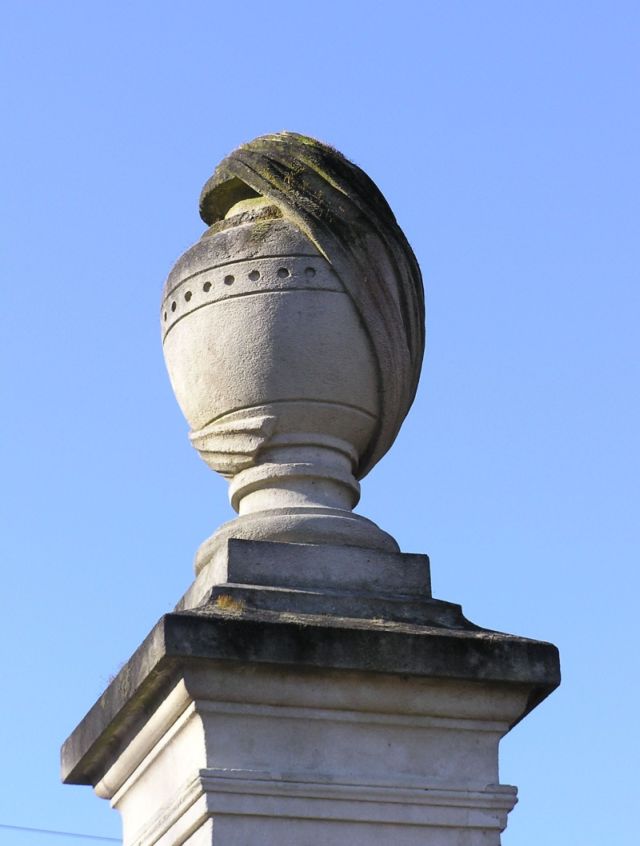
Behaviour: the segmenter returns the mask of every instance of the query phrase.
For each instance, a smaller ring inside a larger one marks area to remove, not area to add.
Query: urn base
[[[253,512],[241,515],[225,523],[198,548],[195,560],[195,570],[197,575],[230,539],[266,541],[303,544],[341,545],[396,553],[401,550],[393,537],[378,527],[373,521],[347,510],[324,507],[286,507]]]

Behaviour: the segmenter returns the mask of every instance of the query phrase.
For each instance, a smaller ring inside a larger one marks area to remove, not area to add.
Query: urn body
[[[240,207],[214,226],[177,261],[165,284],[161,317],[164,353],[174,393],[192,429],[191,440],[207,464],[230,480],[230,499],[240,518],[225,525],[200,551],[200,566],[211,557],[212,545],[229,536],[309,542],[350,542],[357,545],[396,549],[395,542],[371,523],[349,512],[359,499],[358,467],[378,427],[380,395],[376,362],[364,324],[337,273],[309,239],[274,206]]]

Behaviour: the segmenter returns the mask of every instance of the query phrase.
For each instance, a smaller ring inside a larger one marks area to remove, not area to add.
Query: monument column
[[[466,620],[459,605],[432,598],[428,557],[401,552],[390,534],[351,510],[359,498],[359,482],[390,447],[415,395],[424,347],[424,307],[420,271],[412,251],[382,195],[366,174],[334,150],[302,135],[283,133],[257,139],[226,157],[202,190],[201,214],[208,227],[200,241],[186,252],[168,276],[161,309],[163,347],[173,389],[191,428],[190,440],[208,465],[228,479],[231,503],[239,516],[218,529],[197,551],[195,580],[174,610],[160,621],[62,747],[63,780],[90,785],[122,813],[125,846],[262,846],[272,844],[488,846],[498,844],[517,791],[498,782],[498,741],[559,684],[558,653],[553,645],[481,628]]]

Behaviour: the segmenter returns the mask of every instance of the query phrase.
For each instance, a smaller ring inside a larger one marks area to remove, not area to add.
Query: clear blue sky
[[[199,189],[223,154],[256,135],[285,128],[313,135],[338,147],[369,172],[385,193],[422,264],[427,293],[428,347],[419,394],[394,449],[364,483],[360,510],[396,536],[404,550],[430,553],[435,594],[462,604],[469,618],[482,625],[555,642],[562,652],[563,686],[503,742],[501,779],[521,788],[504,846],[637,844],[638,677],[639,327],[640,6],[632,2],[258,2],[5,2],[0,16],[2,216],[2,470],[2,772],[0,823],[119,836],[119,817],[87,789],[58,783],[58,747],[161,614],[171,608],[191,579],[196,545],[231,514],[224,483],[199,461],[170,390],[161,355],[158,315],[161,287],[172,262],[203,230],[196,211]],[[54,846],[65,839],[0,830],[0,846]]]

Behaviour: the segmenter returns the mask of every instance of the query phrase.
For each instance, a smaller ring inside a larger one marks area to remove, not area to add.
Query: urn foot
[[[206,566],[216,553],[231,538],[246,540],[273,541],[291,543],[344,545],[397,553],[400,548],[393,537],[381,529],[371,520],[343,509],[316,507],[290,507],[272,509],[245,514],[225,523],[199,547],[195,560],[196,575]]]

